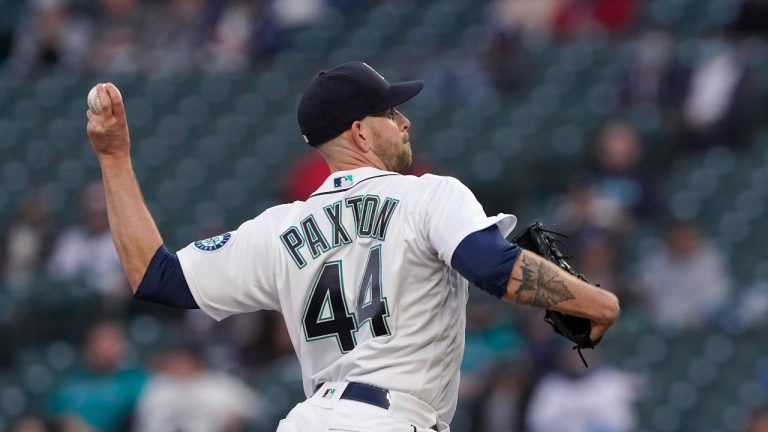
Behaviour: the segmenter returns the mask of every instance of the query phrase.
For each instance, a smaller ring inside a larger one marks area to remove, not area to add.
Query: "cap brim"
[[[371,108],[371,113],[377,113],[402,104],[406,102],[418,94],[423,88],[424,83],[420,80],[415,81],[409,81],[391,84],[390,89],[384,97],[375,107]]]

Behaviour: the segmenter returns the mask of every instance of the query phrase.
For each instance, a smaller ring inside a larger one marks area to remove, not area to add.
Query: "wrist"
[[[99,155],[98,160],[102,170],[110,170],[122,168],[131,167],[132,165],[130,155],[118,155],[111,154],[107,155]]]

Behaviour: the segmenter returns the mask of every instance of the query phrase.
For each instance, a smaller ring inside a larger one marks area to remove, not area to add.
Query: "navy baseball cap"
[[[350,62],[319,73],[304,91],[298,106],[298,120],[302,135],[307,143],[313,146],[322,144],[336,137],[349,128],[354,121],[360,120],[368,115],[382,112],[406,102],[420,92],[423,87],[423,81],[412,81],[396,83],[390,83],[372,68],[363,62]]]

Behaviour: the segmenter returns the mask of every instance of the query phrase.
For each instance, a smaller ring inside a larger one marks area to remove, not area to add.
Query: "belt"
[[[378,387],[360,383],[350,382],[342,393],[339,399],[351,400],[375,406],[387,410],[390,408],[391,400],[389,391]],[[438,430],[437,425],[433,425],[430,429],[436,431]]]

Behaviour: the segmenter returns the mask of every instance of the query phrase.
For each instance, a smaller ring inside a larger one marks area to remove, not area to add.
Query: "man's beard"
[[[387,140],[380,134],[378,130],[374,128],[372,132],[374,140],[374,152],[382,161],[388,170],[399,173],[403,173],[412,164],[412,151],[407,132],[401,135],[401,142],[397,143],[392,140]]]

